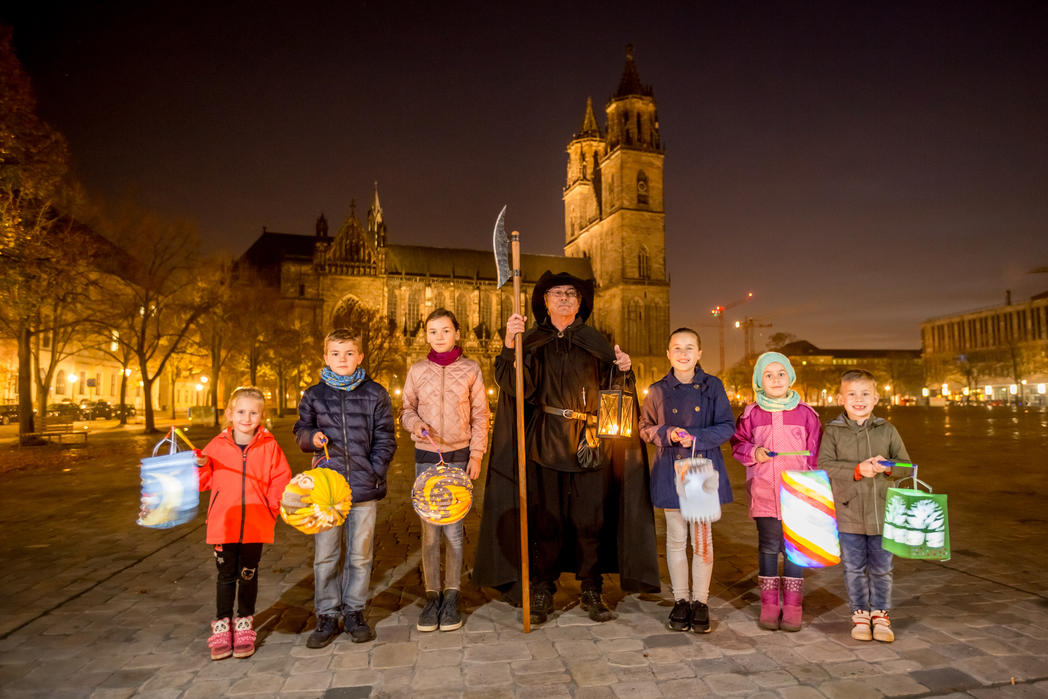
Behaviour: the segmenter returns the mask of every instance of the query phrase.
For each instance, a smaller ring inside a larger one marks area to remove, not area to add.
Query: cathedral
[[[661,377],[668,370],[665,350],[669,327],[669,281],[666,268],[662,146],[653,89],[641,83],[630,46],[617,90],[605,107],[605,126],[598,121],[591,100],[587,100],[580,128],[567,145],[567,172],[563,192],[565,237],[564,256],[522,254],[522,308],[529,308],[531,288],[544,271],[565,272],[596,281],[595,311],[589,322],[631,356],[640,390]],[[298,315],[307,314],[323,329],[335,328],[348,302],[362,302],[390,318],[405,341],[405,360],[409,365],[429,352],[422,322],[432,310],[442,307],[452,310],[460,321],[462,348],[485,367],[485,378],[491,386],[492,359],[503,347],[499,332],[512,310],[512,284],[497,290],[497,273],[491,248],[477,250],[394,244],[386,222],[376,184],[365,219],[361,222],[353,205],[347,218],[331,236],[325,216],[318,217],[313,236],[265,231],[238,261],[279,289]],[[384,377],[391,392],[398,388],[396,377]]]

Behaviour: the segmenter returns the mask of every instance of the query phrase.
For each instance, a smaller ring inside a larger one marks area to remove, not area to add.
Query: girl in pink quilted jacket
[[[451,311],[441,308],[432,312],[426,319],[426,336],[431,348],[426,358],[413,364],[408,371],[403,390],[401,421],[415,443],[416,477],[439,462],[465,470],[470,479],[474,480],[480,475],[482,457],[488,445],[489,407],[481,370],[477,362],[464,356],[459,345],[459,323]],[[418,631],[449,631],[460,628],[463,623],[458,607],[463,551],[463,526],[461,521],[440,526],[422,520],[422,568],[427,600],[417,623]],[[444,584],[441,588],[440,553],[442,537],[447,542]]]
[[[755,402],[746,406],[736,423],[736,429],[731,441],[733,456],[746,467],[746,483],[749,496],[749,514],[755,521],[758,532],[759,571],[758,579],[761,596],[760,628],[797,631],[802,627],[803,569],[783,555],[782,576],[779,576],[779,555],[785,553],[779,492],[782,471],[791,470],[811,470],[816,468],[821,434],[821,425],[818,416],[810,406],[800,401],[800,395],[791,388],[797,377],[789,359],[778,352],[766,352],[756,360],[753,377]]]

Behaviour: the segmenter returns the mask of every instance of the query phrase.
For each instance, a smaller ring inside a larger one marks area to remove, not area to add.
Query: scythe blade
[[[506,231],[504,223],[506,208],[504,204],[496,220],[493,235],[493,248],[497,270],[497,288],[501,288],[512,276],[511,257],[511,245],[510,236]]]

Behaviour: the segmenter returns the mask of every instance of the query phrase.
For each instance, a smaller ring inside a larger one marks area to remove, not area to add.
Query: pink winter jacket
[[[480,459],[487,450],[489,410],[487,396],[480,367],[476,361],[460,356],[455,362],[444,367],[425,358],[409,367],[403,390],[401,420],[403,427],[410,432],[416,448],[425,451],[435,451],[430,441],[416,435],[417,429],[423,424],[429,427],[430,438],[443,453],[469,447],[471,459]]]
[[[814,470],[817,466],[821,434],[821,423],[813,408],[802,402],[790,410],[773,412],[764,410],[756,403],[748,403],[736,423],[736,430],[730,441],[734,458],[746,467],[746,485],[749,498],[749,516],[754,517],[774,517],[781,520],[781,509],[779,493],[782,472],[788,470]],[[810,451],[810,456],[777,456],[766,462],[758,464],[754,456],[755,449],[760,446],[773,452]]]

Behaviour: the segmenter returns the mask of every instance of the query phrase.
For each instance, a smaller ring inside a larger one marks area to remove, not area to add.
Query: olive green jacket
[[[884,418],[872,415],[861,426],[843,413],[825,425],[818,457],[818,467],[827,471],[833,492],[839,532],[875,536],[882,533],[887,489],[899,479],[912,475],[912,468],[896,466],[889,475],[883,473],[856,481],[853,476],[858,463],[879,454],[887,460],[908,462],[910,458],[897,430]]]

